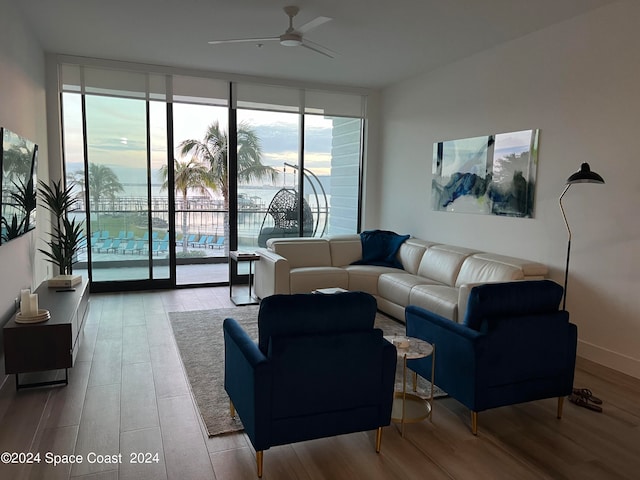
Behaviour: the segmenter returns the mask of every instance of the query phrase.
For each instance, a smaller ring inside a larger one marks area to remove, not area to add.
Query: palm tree
[[[105,199],[112,201],[116,199],[118,193],[124,192],[124,188],[115,172],[109,167],[105,165],[94,163],[89,163],[89,193],[91,204],[91,210],[96,212],[97,218],[97,230],[100,230],[99,209],[99,201]],[[77,171],[67,175],[67,181],[70,186],[78,186],[80,191],[75,198],[80,199],[84,199],[85,185],[84,176],[82,171]]]
[[[224,212],[224,238],[229,239],[229,223],[228,219],[229,205],[228,152],[228,133],[222,130],[218,121],[214,121],[208,128],[202,141],[196,140],[185,140],[179,145],[182,156],[191,155],[209,166],[212,179],[223,198]],[[262,164],[262,152],[259,138],[248,122],[239,122],[237,130],[237,160],[238,182],[243,183],[268,177],[273,181],[276,179],[278,171],[273,168]],[[228,253],[228,244],[225,242],[225,253]]]
[[[96,207],[101,199],[106,199],[113,201],[117,197],[117,193],[124,192],[124,188],[120,182],[118,177],[110,167],[101,164],[89,163],[89,194],[92,202]]]
[[[193,157],[187,160],[180,160],[174,159],[174,177],[175,191],[181,193],[183,202],[182,226],[183,242],[183,252],[188,252],[188,226],[187,197],[190,189],[195,189],[206,195],[208,187],[216,190],[216,184],[210,173],[208,165],[201,163],[197,158]],[[168,170],[167,165],[163,165],[160,171],[163,181],[161,189],[165,191],[168,187]]]

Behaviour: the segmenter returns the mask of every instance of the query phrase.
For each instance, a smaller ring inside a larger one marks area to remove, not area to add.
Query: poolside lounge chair
[[[198,241],[193,243],[192,245],[195,247],[206,247],[207,238],[209,238],[207,236],[203,235],[201,235]]]
[[[98,253],[102,253],[103,250],[108,252],[108,251],[112,246],[113,242],[114,241],[108,238],[98,247],[97,246]]]
[[[133,240],[129,240],[125,246],[121,248],[122,253],[132,252],[133,253],[135,249],[135,243],[137,243]]]
[[[168,242],[163,241],[161,242],[154,243],[152,253],[154,254],[159,253],[157,254],[163,253],[167,253],[168,251]]]
[[[114,240],[113,240],[112,244],[106,249],[108,254],[111,250],[112,251],[116,254],[118,250],[122,241],[122,240],[118,238]]]
[[[219,236],[216,242],[210,244],[209,246],[212,248],[223,248],[224,246],[225,237],[223,236]]]
[[[139,240],[135,242],[135,246],[132,253],[140,253],[144,252],[145,248],[145,242],[141,240]]]

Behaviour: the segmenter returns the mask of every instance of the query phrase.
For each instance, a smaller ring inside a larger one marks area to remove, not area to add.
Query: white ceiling
[[[433,69],[609,3],[614,0],[56,0],[15,0],[15,4],[47,52],[144,63],[348,86],[378,88],[419,73]],[[251,43],[209,45],[207,41],[216,39],[280,35],[288,27],[288,20],[281,7],[292,4],[299,6],[300,12],[293,23],[299,26],[319,16],[326,16],[334,19],[305,34],[306,38],[338,52],[338,57],[331,59],[300,47],[283,47],[277,42],[266,42],[261,48]]]

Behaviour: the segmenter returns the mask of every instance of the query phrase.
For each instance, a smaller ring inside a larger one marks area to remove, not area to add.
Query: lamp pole
[[[569,265],[571,246],[571,239],[572,237],[571,232],[566,216],[563,206],[562,201],[564,196],[571,186],[572,184],[568,183],[565,187],[559,199],[559,204],[567,232],[568,236],[566,256],[566,261],[564,279],[563,302],[562,310],[566,310],[567,287],[568,283],[568,277]]]
[[[559,198],[559,204],[562,215],[567,231],[568,237],[566,259],[564,282],[563,303],[563,310],[566,310],[567,287],[572,234],[566,216],[562,202],[564,196],[572,185],[578,183],[588,183],[603,184],[605,183],[602,177],[598,174],[591,171],[588,163],[582,163],[581,168],[579,171],[571,175],[567,180],[565,188]]]

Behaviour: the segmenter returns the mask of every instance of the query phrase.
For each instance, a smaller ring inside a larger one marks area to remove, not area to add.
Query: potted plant
[[[61,180],[57,182],[52,182],[52,187],[40,180],[38,191],[43,201],[44,207],[53,215],[52,230],[49,234],[50,239],[46,242],[50,249],[39,249],[45,256],[47,261],[57,266],[60,275],[67,276],[72,275],[72,265],[79,249],[80,241],[83,235],[83,221],[69,220],[67,212],[73,209],[78,200],[72,195],[72,187],[64,188]]]

